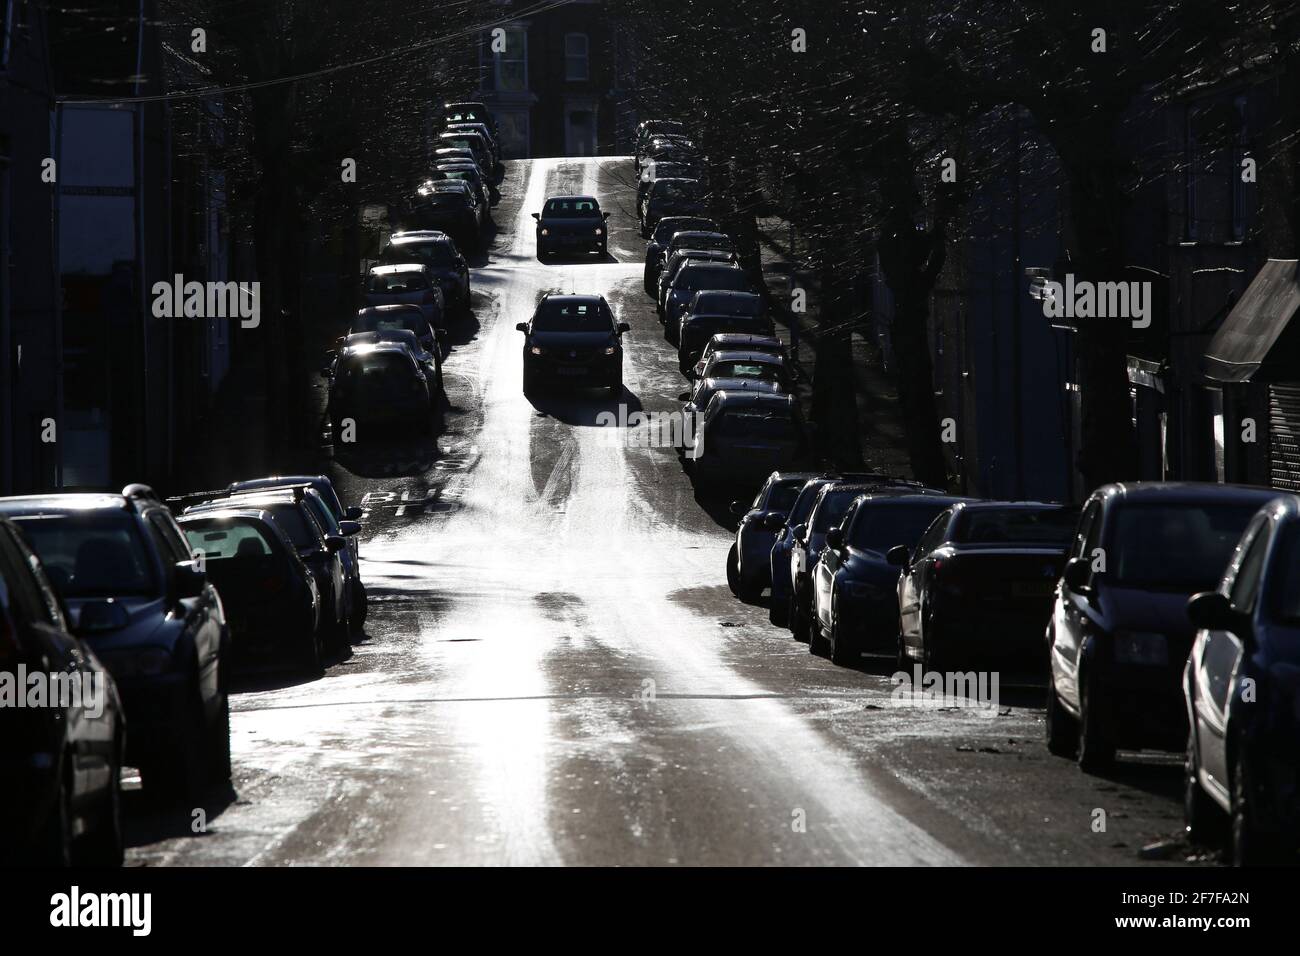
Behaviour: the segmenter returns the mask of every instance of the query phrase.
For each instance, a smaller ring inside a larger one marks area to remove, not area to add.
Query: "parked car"
[[[405,344],[393,341],[368,341],[349,344],[344,345],[320,374],[328,383],[327,413],[336,443],[368,439],[371,431],[385,428],[408,429],[427,435],[433,428],[437,409],[435,385],[425,373],[424,368]],[[354,428],[345,431],[348,421]]]
[[[746,389],[716,392],[703,412],[693,447],[685,457],[688,470],[697,489],[728,487],[746,493],[763,482],[771,471],[790,469],[801,463],[807,452],[805,428],[797,402],[791,395]]]
[[[901,627],[896,631],[899,670],[909,670],[912,659],[921,662],[925,671],[959,669],[964,665],[1022,665],[1042,667],[1042,637],[1051,613],[1052,599],[1078,519],[1078,508],[1033,502],[959,502],[935,519],[918,543],[901,541],[887,556],[890,564],[902,570],[896,581],[896,607]]]
[[[679,319],[678,344],[678,369],[690,379],[703,373],[705,353],[713,342],[712,350],[741,348],[752,351],[764,351],[785,356],[784,347],[775,336],[775,325],[764,309],[761,298],[753,293],[717,291],[702,291],[695,294]]]
[[[782,354],[765,351],[713,351],[700,373],[702,377],[742,378],[747,379],[757,378],[778,383],[784,391],[793,391],[793,376],[791,368]]]
[[[432,150],[432,161],[434,170],[463,165],[469,165],[476,169],[484,180],[492,181],[491,171],[481,166],[473,150],[468,148],[443,146]]]
[[[687,132],[685,125],[679,121],[663,119],[650,119],[641,122],[637,128],[634,141],[634,155],[636,168],[639,170],[641,166],[641,158],[650,142],[657,137],[674,135],[686,138]]]
[[[676,233],[684,231],[698,231],[715,232],[718,225],[710,218],[698,216],[666,216],[660,219],[653,231],[646,248],[643,281],[643,286],[646,294],[657,298],[658,276],[664,264],[663,251]]]
[[[598,295],[565,295],[547,293],[539,302],[531,319],[516,326],[525,336],[523,346],[523,391],[528,395],[544,384],[565,383],[584,387],[602,386],[617,396],[622,391],[622,336],[630,330],[628,324],[616,322],[605,298]]]
[[[495,118],[482,101],[459,101],[443,103],[442,120],[444,124],[459,122],[481,122],[486,124],[491,131],[494,138],[499,138],[500,132]]]
[[[1093,772],[1110,764],[1117,748],[1183,750],[1189,732],[1179,681],[1195,636],[1184,609],[1191,594],[1215,587],[1239,539],[1255,512],[1278,494],[1274,490],[1212,484],[1151,482],[1102,486],[1086,501],[1055,596],[1047,634],[1051,671],[1046,720],[1048,750],[1063,757],[1074,753],[1084,771]]]
[[[801,490],[815,475],[811,473],[773,471],[748,507],[739,502],[732,502],[731,512],[739,516],[736,538],[727,556],[727,577],[730,591],[745,602],[752,603],[771,585],[770,555],[779,529],[785,522]]]
[[[953,498],[905,484],[891,486],[886,483],[855,497],[836,525],[827,530],[808,577],[809,608],[806,616],[810,653],[829,656],[836,665],[851,666],[867,651],[894,650],[898,629],[898,608],[895,589],[898,569],[887,561],[888,552],[899,546],[909,551],[937,516],[955,502]]]
[[[725,250],[698,250],[686,248],[678,248],[667,258],[658,278],[658,287],[657,310],[661,320],[665,325],[665,335],[676,344],[675,337],[679,331],[680,314],[671,331],[668,327],[664,313],[668,296],[677,275],[688,264],[694,265],[705,264],[724,265],[737,263],[736,253]],[[688,305],[691,297],[686,295],[683,305]]]
[[[230,636],[218,593],[191,555],[189,544],[166,505],[145,485],[126,486],[121,494],[62,493],[0,499],[0,514],[13,519],[28,540],[76,624],[77,633],[114,678],[130,726],[124,761],[140,769],[145,791],[164,798],[194,799],[208,783],[226,784],[230,776],[228,668]]]
[[[363,514],[362,507],[343,505],[332,481],[327,475],[282,475],[237,481],[228,486],[227,493],[232,494],[274,488],[311,487],[329,510],[334,522],[342,527],[344,522],[359,522]],[[356,533],[349,529],[345,535],[350,553],[357,568],[357,590],[353,597],[355,623],[359,626],[364,625],[368,609],[368,597],[360,579],[359,524]]]
[[[642,169],[639,177],[637,199],[638,205],[645,199],[651,184],[657,180],[673,178],[695,180],[703,183],[704,171],[700,161],[684,161],[673,159],[650,160]]]
[[[769,621],[779,627],[789,627],[789,610],[792,603],[793,584],[791,555],[795,541],[794,531],[806,525],[809,516],[819,497],[822,487],[841,479],[839,475],[822,475],[808,480],[800,490],[785,521],[775,529],[775,537],[769,559],[769,577],[771,584],[771,592],[769,604]]]
[[[682,135],[667,134],[656,136],[650,139],[638,156],[637,171],[644,167],[647,162],[658,160],[667,160],[681,162],[699,162],[702,158],[693,141],[689,137]]]
[[[792,368],[784,343],[774,335],[745,332],[722,332],[714,334],[708,339],[695,364],[684,370],[689,379],[703,374],[715,355],[725,353],[740,353],[768,355],[778,360],[778,364],[789,372]],[[703,293],[698,295],[732,295],[740,296],[744,293]]]
[[[754,287],[745,271],[734,263],[687,260],[678,271],[665,291],[662,314],[666,335],[672,344],[677,345],[680,333],[680,319],[696,293],[702,291],[732,291],[754,293]],[[705,255],[719,255],[717,252]]]
[[[441,346],[436,344],[432,351],[426,348],[411,330],[404,328],[388,328],[374,331],[353,333],[341,339],[340,348],[351,349],[367,345],[398,344],[405,346],[419,365],[429,386],[436,417],[443,392]]]
[[[723,252],[735,254],[737,250],[734,241],[730,236],[715,229],[699,228],[683,228],[674,230],[662,245],[660,270],[666,265],[675,253],[687,250],[696,250],[704,252]],[[691,218],[674,216],[668,218],[686,220]]]
[[[459,248],[481,252],[485,246],[485,231],[488,219],[487,206],[481,203],[475,190],[469,182],[453,179],[430,180],[420,186],[414,208],[414,218],[422,229],[441,231],[453,237]]]
[[[182,517],[207,516],[235,509],[254,509],[268,514],[291,544],[314,579],[323,605],[322,644],[336,651],[346,651],[356,630],[351,591],[343,552],[347,550],[347,540],[342,534],[329,534],[320,521],[320,503],[309,500],[316,496],[314,491],[301,488],[277,488],[215,499],[187,507]]]
[[[478,122],[451,122],[444,125],[444,133],[456,134],[463,132],[473,132],[480,136],[488,148],[491,161],[490,171],[494,171],[501,166],[501,158],[499,144],[487,124]]]
[[[484,136],[472,130],[456,130],[458,131],[441,133],[436,140],[437,148],[464,149],[470,150],[478,166],[486,173],[496,168],[496,158],[492,147]]]
[[[591,196],[560,196],[547,199],[541,212],[532,214],[537,223],[536,232],[538,258],[543,259],[556,252],[565,251],[587,253],[595,252],[603,256],[607,254],[607,222],[610,213],[601,211],[598,200]]]
[[[458,180],[467,182],[473,189],[483,211],[485,223],[492,220],[491,207],[501,199],[499,190],[489,177],[485,176],[476,164],[467,161],[443,160],[437,163],[431,173],[430,180]]]
[[[120,866],[123,860],[120,781],[126,743],[126,725],[115,682],[88,644],[71,632],[66,610],[33,550],[13,522],[0,517],[0,675],[20,693],[27,693],[32,675],[60,675],[77,682],[78,693],[48,699],[43,707],[0,706],[0,864]]]
[[[364,294],[366,305],[370,307],[412,305],[420,310],[428,327],[433,328],[445,327],[445,298],[436,280],[427,267],[420,262],[373,266],[368,272]]]
[[[684,419],[690,422],[692,428],[698,430],[702,417],[715,394],[721,391],[740,392],[752,392],[770,394],[786,394],[780,382],[774,379],[753,376],[744,378],[706,377],[696,380],[689,391],[678,397],[684,399],[683,413]]]
[[[235,506],[202,514],[182,515],[178,520],[193,550],[203,555],[206,569],[221,595],[232,637],[232,661],[235,666],[262,665],[269,660],[288,661],[312,674],[319,671],[326,629],[321,596],[316,581],[270,513],[261,509]]]
[[[706,211],[705,192],[699,180],[679,178],[659,178],[650,183],[638,206],[641,235],[647,239],[660,218],[670,215],[701,215]]]
[[[413,305],[387,305],[362,308],[356,313],[344,338],[365,333],[377,333],[395,330],[408,331],[414,336],[418,349],[429,352],[440,352],[439,335],[427,320],[423,310]]]
[[[1186,612],[1197,632],[1182,674],[1183,697],[1190,728],[1185,755],[1185,820],[1189,837],[1203,841],[1225,814],[1229,821],[1231,859],[1238,865],[1294,860],[1300,841],[1300,545],[1300,499],[1287,494],[1265,506],[1251,519],[1215,589],[1198,593],[1189,600]]]
[[[423,265],[440,290],[449,316],[455,308],[467,313],[470,307],[470,275],[468,265],[450,235],[433,229],[394,233],[379,255],[379,263],[389,265],[417,262]]]

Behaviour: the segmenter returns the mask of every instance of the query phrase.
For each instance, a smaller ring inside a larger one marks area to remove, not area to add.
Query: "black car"
[[[1229,818],[1232,859],[1237,865],[1294,860],[1300,841],[1300,499],[1288,494],[1264,507],[1249,523],[1216,589],[1191,597],[1186,612],[1198,631],[1182,675],[1183,698],[1190,727],[1185,758],[1185,821],[1189,836],[1202,841],[1225,814]]]
[[[438,148],[467,149],[471,151],[477,164],[484,173],[489,173],[496,168],[496,156],[492,145],[489,140],[478,132],[466,129],[441,133],[436,140]]]
[[[115,678],[130,728],[125,760],[141,770],[145,790],[161,795],[194,798],[208,782],[226,783],[230,776],[229,703],[227,692],[230,636],[217,591],[192,556],[189,544],[166,505],[145,485],[129,485],[120,494],[70,493],[0,499],[0,513],[14,519],[40,558],[47,574],[76,622],[76,631]]]
[[[71,689],[67,696],[47,697],[40,706],[0,706],[0,864],[87,865],[118,866],[123,860],[120,784],[126,741],[126,725],[115,682],[87,644],[70,632],[63,604],[44,574],[42,565],[13,522],[0,518],[0,675],[21,693],[27,693],[36,674],[52,691],[58,679]]]
[[[431,180],[457,180],[467,182],[473,189],[484,211],[485,221],[492,221],[492,208],[500,199],[499,189],[483,172],[477,165],[471,162],[461,162],[445,159],[437,163],[430,175]]]
[[[288,661],[312,674],[319,670],[325,634],[322,600],[314,578],[269,512],[256,508],[233,507],[201,514],[183,515],[177,520],[194,550],[203,556],[206,571],[219,591],[232,635],[232,657],[236,666],[258,665],[271,661]]]
[[[419,187],[412,205],[412,217],[421,229],[441,231],[453,237],[458,247],[478,251],[484,248],[484,228],[487,216],[486,210],[470,183],[459,180],[429,180]]]
[[[907,485],[882,485],[855,498],[836,526],[828,530],[808,578],[809,609],[806,614],[810,653],[829,656],[835,664],[852,665],[864,651],[891,650],[897,630],[897,607],[893,587],[898,570],[886,562],[886,555],[893,546],[912,547],[925,529],[955,499]]]
[[[770,555],[779,529],[784,525],[802,489],[815,475],[810,473],[774,471],[760,489],[750,506],[746,507],[740,502],[733,502],[730,510],[740,518],[734,542],[727,556],[727,579],[732,593],[749,603],[756,600],[771,583]]]
[[[622,335],[630,330],[626,323],[617,323],[603,296],[546,294],[539,302],[530,321],[516,326],[525,336],[523,347],[523,390],[527,395],[543,384],[564,383],[583,387],[603,386],[616,396],[622,391]]]
[[[424,313],[418,306],[402,304],[398,305],[373,306],[360,309],[352,320],[345,338],[364,333],[379,333],[396,330],[406,330],[414,334],[419,348],[425,352],[441,354],[439,335],[424,317]]]
[[[666,287],[661,318],[664,324],[665,335],[674,345],[678,344],[680,329],[680,318],[698,291],[733,291],[751,293],[756,292],[746,271],[734,263],[687,259],[677,272],[670,285]],[[703,255],[725,255],[714,252]]]
[[[599,253],[603,257],[607,251],[607,221],[610,213],[600,211],[598,200],[591,196],[561,196],[547,199],[541,212],[531,214],[537,221],[536,234],[538,259],[542,259],[557,252]]]
[[[327,416],[331,424],[335,443],[351,443],[368,438],[372,430],[410,428],[421,434],[428,434],[434,427],[437,391],[418,359],[405,344],[393,341],[365,341],[350,345],[346,341],[331,363],[321,370],[322,377],[328,380]]]
[[[349,648],[353,634],[357,632],[356,611],[344,554],[348,547],[345,534],[330,534],[320,516],[323,504],[312,490],[301,488],[282,489],[278,488],[234,495],[203,502],[186,508],[182,517],[210,515],[236,509],[251,509],[267,513],[292,546],[307,569],[314,577],[323,608],[322,643],[334,650],[345,651]]]
[[[465,312],[469,311],[471,290],[469,267],[452,238],[444,232],[433,230],[394,233],[379,254],[379,262],[385,264],[398,264],[408,262],[418,262],[424,265],[429,275],[440,287],[447,307]]]
[[[491,131],[493,136],[499,138],[499,129],[495,118],[482,101],[457,101],[444,103],[442,110],[442,120],[444,124],[460,122],[480,122],[486,124]]]
[[[938,517],[912,549],[904,540],[887,555],[891,564],[902,568],[896,583],[899,622],[897,651],[900,670],[909,670],[911,660],[919,660],[927,671],[944,671],[966,664],[1021,665],[1036,668],[1043,665],[1042,638],[1051,610],[1052,599],[1077,522],[1078,508],[1031,502],[960,502]]]
[[[1258,509],[1278,495],[1274,490],[1213,484],[1154,482],[1106,485],[1094,492],[1085,504],[1054,599],[1046,634],[1051,668],[1046,721],[1048,750],[1064,757],[1075,753],[1081,768],[1091,773],[1110,764],[1117,749],[1184,750],[1188,729],[1180,681],[1195,635],[1184,608],[1190,595],[1216,586],[1243,532]]]
[[[650,183],[638,205],[641,235],[647,239],[661,217],[673,215],[702,215],[706,210],[705,192],[699,180],[679,178],[659,178]]]
[[[664,265],[664,251],[675,235],[679,232],[695,231],[712,233],[717,231],[717,223],[710,218],[699,216],[665,216],[659,220],[652,232],[646,248],[643,279],[643,287],[647,295],[657,297],[659,273]]]

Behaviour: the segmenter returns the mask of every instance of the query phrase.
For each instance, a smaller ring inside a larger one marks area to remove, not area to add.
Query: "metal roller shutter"
[[[1269,421],[1270,482],[1273,487],[1290,491],[1300,491],[1300,385],[1269,385]]]

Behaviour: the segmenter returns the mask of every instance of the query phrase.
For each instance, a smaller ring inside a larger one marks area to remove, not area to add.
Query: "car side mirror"
[[[540,213],[536,212],[535,212],[531,214],[531,215],[533,219],[540,221]]]
[[[363,509],[357,506],[353,506],[345,509],[344,513],[346,518],[349,520],[356,521],[362,517]]]
[[[172,578],[175,597],[179,600],[197,597],[201,594],[206,583],[206,575],[193,560],[176,562],[173,568]]]
[[[682,401],[688,401],[690,397],[689,391],[688,391],[677,394],[677,400]]]
[[[828,530],[826,537],[826,544],[829,549],[837,552],[843,549],[845,540],[843,530],[840,526]]]
[[[767,530],[778,531],[785,525],[786,517],[779,513],[774,512],[768,514],[763,520],[763,525]]]
[[[792,527],[792,537],[796,540],[803,541],[805,538],[807,530],[806,524],[800,524]]]
[[[909,553],[908,548],[904,545],[895,545],[886,552],[886,560],[890,565],[902,568],[908,567],[909,562]]]
[[[621,335],[630,332],[630,325],[625,322],[620,322],[617,326],[617,330],[619,335]]]
[[[522,332],[527,333],[528,329],[528,323],[524,322],[516,323],[516,330]]]
[[[446,329],[439,328],[434,331],[434,339],[440,343],[445,342],[448,336],[448,333]]]
[[[1081,591],[1090,588],[1090,566],[1088,561],[1081,557],[1074,557],[1067,562],[1063,571],[1062,580],[1071,591]]]
[[[76,631],[82,635],[101,633],[120,629],[129,623],[129,615],[124,605],[113,599],[90,601],[83,605],[79,613]]]
[[[346,547],[346,539],[341,535],[328,535],[325,540],[325,544],[326,550],[332,554],[336,553]]]
[[[731,501],[729,508],[730,512],[733,516],[742,517],[749,511],[748,507],[739,501]]]
[[[602,213],[603,220],[607,220],[611,217],[611,213],[607,211]]]
[[[1194,594],[1188,600],[1186,606],[1187,617],[1196,628],[1208,630],[1233,630],[1242,624],[1243,615],[1233,609],[1226,596],[1217,591],[1207,591]]]
[[[346,537],[354,536],[360,533],[361,529],[361,525],[355,520],[346,520],[339,523],[340,534]]]

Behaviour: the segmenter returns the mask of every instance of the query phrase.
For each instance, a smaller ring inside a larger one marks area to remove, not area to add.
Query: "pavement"
[[[473,316],[455,330],[445,368],[448,397],[444,430],[434,437],[322,449],[345,503],[363,504],[362,570],[372,599],[365,637],[314,681],[270,673],[242,677],[232,698],[233,787],[195,807],[158,814],[129,781],[127,833],[131,865],[929,865],[1210,863],[1180,843],[1180,760],[1171,756],[1124,756],[1109,777],[1090,777],[1044,749],[1041,685],[1007,679],[996,710],[903,706],[895,699],[890,662],[864,660],[859,668],[835,667],[768,623],[766,607],[739,603],[725,587],[724,561],[733,536],[725,502],[697,500],[672,448],[650,447],[632,431],[596,426],[600,412],[676,410],[685,384],[640,283],[644,245],[637,235],[630,158],[520,160],[508,164],[492,250],[473,268]],[[521,390],[522,339],[514,324],[528,318],[541,292],[552,289],[602,293],[632,330],[626,338],[623,395],[553,394],[530,403]],[[538,263],[530,215],[549,194],[595,193],[612,213],[609,257],[588,262]]]

